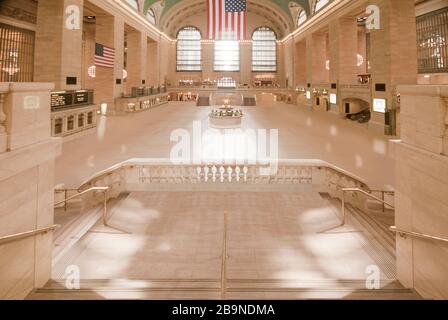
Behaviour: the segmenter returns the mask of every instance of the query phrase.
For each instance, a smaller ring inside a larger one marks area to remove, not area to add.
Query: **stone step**
[[[102,219],[103,211],[103,205],[98,205],[87,210],[77,209],[70,209],[66,212],[59,208],[59,215],[65,215],[65,217],[58,217],[58,212],[55,212],[55,223],[59,224],[62,226],[55,231],[53,241],[54,246],[53,253],[53,265],[55,265],[70,249],[81,238],[96,224]],[[129,194],[121,194],[118,198],[109,200],[108,203],[108,216],[111,216],[116,205],[126,198]]]
[[[357,299],[380,300],[411,300],[420,298],[414,291],[404,288],[396,281],[383,282],[379,290],[370,290],[366,288],[364,281],[356,280],[305,280],[245,279],[228,279],[225,292],[225,299]],[[82,289],[76,290],[65,289],[65,280],[50,281],[45,288],[38,289],[27,298],[32,300],[51,299],[222,299],[222,293],[220,280],[214,279],[155,280],[127,280],[82,280],[80,285]]]

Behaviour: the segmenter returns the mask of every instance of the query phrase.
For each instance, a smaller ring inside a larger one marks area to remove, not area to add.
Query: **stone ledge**
[[[18,149],[10,152],[0,153],[0,182],[33,167],[47,161],[50,161],[58,156],[61,152],[61,148],[62,144],[60,139],[49,139],[49,140]]]
[[[46,91],[50,92],[50,91],[54,90],[54,83],[39,83],[35,82],[31,83],[11,83],[5,82],[7,83],[0,83],[0,92],[2,93],[23,92],[35,92]]]
[[[397,91],[402,95],[415,96],[431,96],[448,97],[448,85],[401,85],[397,87]]]

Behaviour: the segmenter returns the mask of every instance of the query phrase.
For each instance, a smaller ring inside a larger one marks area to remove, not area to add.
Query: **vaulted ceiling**
[[[307,14],[311,13],[310,12],[310,8],[309,1],[307,0],[266,0],[274,3],[279,7],[285,11],[288,15],[290,15],[289,4],[292,2],[296,3],[306,10]],[[177,4],[182,1],[189,1],[187,0],[164,0],[164,12],[166,12],[171,8]],[[155,3],[161,1],[159,0],[145,0],[145,10],[151,6]],[[206,0],[204,0],[205,3]]]
[[[175,0],[165,0],[162,14],[158,25],[161,30],[170,36],[175,37],[180,29],[186,25],[194,26],[204,31],[206,28],[204,24],[206,20],[206,9],[207,0]],[[282,38],[294,30],[295,25],[289,7],[289,2],[286,10],[281,7],[275,2],[281,0],[247,0],[249,18],[248,25],[248,33],[252,33],[255,27],[263,25],[272,28],[276,33],[279,38]],[[257,21],[255,23],[260,25],[254,25],[253,21]]]

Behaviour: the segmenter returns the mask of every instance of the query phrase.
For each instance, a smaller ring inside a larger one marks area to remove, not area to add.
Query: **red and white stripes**
[[[246,40],[246,30],[247,16],[246,12],[226,12],[226,0],[207,0],[208,24],[208,39],[217,40]]]

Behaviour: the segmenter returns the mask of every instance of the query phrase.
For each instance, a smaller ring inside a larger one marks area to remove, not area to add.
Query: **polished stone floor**
[[[393,184],[394,162],[390,154],[388,141],[384,136],[375,134],[367,130],[366,126],[346,120],[342,120],[321,112],[303,110],[296,106],[278,103],[273,106],[244,107],[245,116],[243,122],[243,129],[279,129],[279,158],[316,159],[325,160],[365,179],[372,188],[380,188]],[[176,144],[170,141],[170,134],[177,129],[185,129],[192,132],[193,121],[201,121],[204,129],[208,128],[208,115],[211,109],[207,107],[195,107],[192,103],[173,102],[146,112],[117,117],[101,117],[97,132],[64,143],[62,151],[56,162],[56,184],[64,184],[68,187],[77,187],[92,175],[117,163],[132,158],[169,158],[171,149]]]

